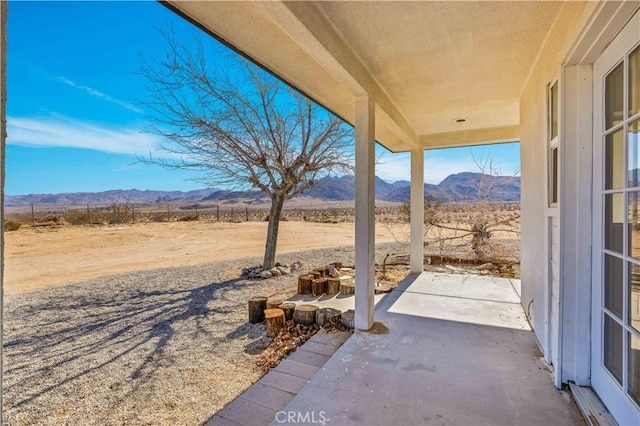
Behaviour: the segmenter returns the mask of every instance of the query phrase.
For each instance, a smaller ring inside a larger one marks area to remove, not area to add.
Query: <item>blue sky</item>
[[[189,41],[196,28],[156,2],[21,2],[11,1],[9,5],[7,68],[8,94],[7,116],[8,126],[6,176],[6,193],[10,195],[126,189],[185,190],[202,188],[202,184],[192,181],[196,175],[182,171],[171,171],[147,165],[135,164],[136,154],[145,154],[154,151],[160,141],[157,136],[143,132],[149,125],[145,112],[135,100],[145,97],[145,80],[135,73],[140,69],[140,53],[149,59],[163,55],[166,44],[156,29],[172,26],[178,39]],[[425,182],[437,183],[451,173],[477,170],[471,155],[472,150],[476,158],[489,155],[501,165],[504,174],[515,174],[519,169],[519,144],[505,144],[484,147],[429,151],[425,153]],[[389,181],[409,179],[409,158],[407,154],[392,154],[383,153],[376,174]],[[227,49],[212,39],[210,48],[213,55],[221,56]]]

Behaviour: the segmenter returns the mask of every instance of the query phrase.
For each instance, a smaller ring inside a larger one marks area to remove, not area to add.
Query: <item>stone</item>
[[[273,275],[272,274],[270,271],[262,271],[260,274],[260,278],[263,279],[267,279],[272,278]]]
[[[300,262],[294,262],[294,263],[290,265],[290,270],[293,271],[297,270],[302,268],[303,264]]]
[[[271,269],[267,272],[270,272],[273,277],[278,277],[282,275],[278,268],[275,268]]]
[[[275,268],[280,272],[281,275],[287,275],[291,274],[291,270],[288,268],[284,266],[279,266]]]
[[[338,269],[332,266],[328,270],[329,276],[333,278],[336,278],[340,276]]]
[[[491,270],[496,269],[496,266],[492,263],[489,262],[478,266],[476,269],[482,271],[487,271]]]

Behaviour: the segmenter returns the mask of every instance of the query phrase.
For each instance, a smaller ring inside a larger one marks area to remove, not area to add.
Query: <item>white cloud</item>
[[[7,144],[38,147],[64,147],[90,149],[110,153],[137,154],[145,154],[156,149],[161,139],[157,135],[142,133],[139,129],[118,127],[114,128],[96,125],[60,116],[55,117],[35,118],[7,117]]]
[[[385,181],[392,182],[400,180],[410,180],[410,155],[406,153],[390,154],[392,153],[383,153],[377,160],[375,171],[376,175]]]
[[[84,91],[95,97],[97,97],[109,102],[119,105],[133,112],[142,113],[143,111],[139,108],[127,102],[114,98],[111,96],[94,89],[88,86],[81,85],[74,82],[64,77],[58,77],[58,80],[70,86]]]

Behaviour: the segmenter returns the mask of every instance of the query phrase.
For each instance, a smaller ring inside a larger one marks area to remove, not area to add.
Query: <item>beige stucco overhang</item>
[[[542,46],[565,2],[432,2],[200,2],[168,1],[168,5],[206,30],[264,66],[349,122],[355,124],[355,98],[367,95],[374,96],[376,107],[375,139],[393,152],[519,140],[519,98]]]

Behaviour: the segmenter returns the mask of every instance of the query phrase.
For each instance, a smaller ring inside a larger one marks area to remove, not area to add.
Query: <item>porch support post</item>
[[[355,204],[356,208],[355,219],[355,327],[359,330],[368,330],[373,326],[374,314],[374,276],[375,200],[374,160],[375,140],[375,107],[374,100],[369,96],[356,97],[356,108],[355,131],[356,136],[355,157],[355,175],[356,195]]]
[[[411,152],[411,181],[410,204],[410,273],[423,273],[424,243],[424,165],[424,151],[421,149],[413,149]]]

